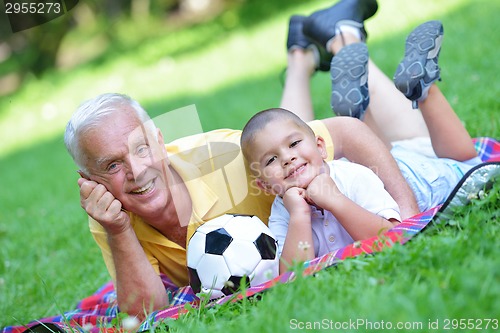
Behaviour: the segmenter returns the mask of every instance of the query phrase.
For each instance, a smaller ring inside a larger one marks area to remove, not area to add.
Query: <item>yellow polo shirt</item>
[[[192,200],[193,211],[188,229],[187,241],[191,237],[198,226],[215,217],[225,213],[233,213],[257,215],[262,221],[267,222],[274,197],[265,193],[259,188],[254,183],[240,149],[240,141],[241,131],[237,130],[222,129],[178,139],[166,145],[167,150],[172,167],[177,171],[185,183]],[[186,247],[182,247],[167,238],[134,214],[129,213],[134,231],[150,262],[158,273],[165,273],[177,286],[183,286],[189,284],[186,263]],[[104,260],[112,279],[117,279],[114,266],[105,231],[99,223],[90,218],[89,223],[90,230],[94,238],[101,249]],[[316,134],[322,136],[325,140],[329,159],[333,158],[333,143],[327,129],[321,121],[314,121],[309,124]]]

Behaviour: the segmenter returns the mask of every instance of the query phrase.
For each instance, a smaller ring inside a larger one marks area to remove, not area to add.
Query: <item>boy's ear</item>
[[[255,182],[259,188],[260,188],[266,192],[269,193],[271,193],[271,189],[268,183],[261,179],[262,178],[257,178],[256,177]]]
[[[323,159],[326,159],[328,156],[325,140],[320,136],[318,136],[320,135],[316,136],[316,141],[317,147]]]

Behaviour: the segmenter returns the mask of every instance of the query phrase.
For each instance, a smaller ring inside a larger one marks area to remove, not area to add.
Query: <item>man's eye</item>
[[[149,146],[145,145],[143,145],[137,148],[137,156],[141,157],[145,157],[149,156],[150,150]]]
[[[118,163],[112,163],[110,164],[109,164],[106,170],[111,173],[116,172],[118,169],[118,165],[119,167]]]
[[[265,165],[268,166],[275,161],[276,157],[271,157],[273,158],[268,159]]]

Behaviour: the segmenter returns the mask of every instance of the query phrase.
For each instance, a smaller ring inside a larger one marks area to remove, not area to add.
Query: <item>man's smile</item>
[[[129,192],[132,194],[143,195],[148,194],[154,190],[156,177],[144,185],[140,187],[134,189]]]

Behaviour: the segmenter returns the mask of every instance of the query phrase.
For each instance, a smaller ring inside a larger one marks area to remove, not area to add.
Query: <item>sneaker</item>
[[[366,41],[367,35],[363,22],[374,15],[378,8],[377,0],[341,0],[331,7],[315,12],[305,19],[303,31],[305,35],[314,40],[328,50],[328,42],[336,36],[338,27],[342,25],[349,25],[359,29],[361,33],[361,39]]]
[[[332,84],[331,106],[334,113],[339,116],[348,116],[363,119],[367,107],[369,103],[368,78],[368,49],[365,43],[350,44],[344,47],[333,57],[330,69]]]
[[[409,99],[413,102],[413,108],[418,108],[418,102],[424,100],[427,96],[430,86],[437,80],[441,80],[440,75],[440,69],[438,65],[438,60],[444,31],[441,21],[430,21],[420,25],[411,32],[406,39],[405,56],[398,66],[394,78],[395,86]]]
[[[331,53],[327,52],[325,48],[308,38],[303,32],[303,23],[307,16],[293,15],[290,19],[289,23],[289,27],[287,41],[287,50],[290,51],[297,48],[304,49],[310,49],[314,53],[316,65],[316,69],[322,71],[330,71],[330,63],[333,56]]]

